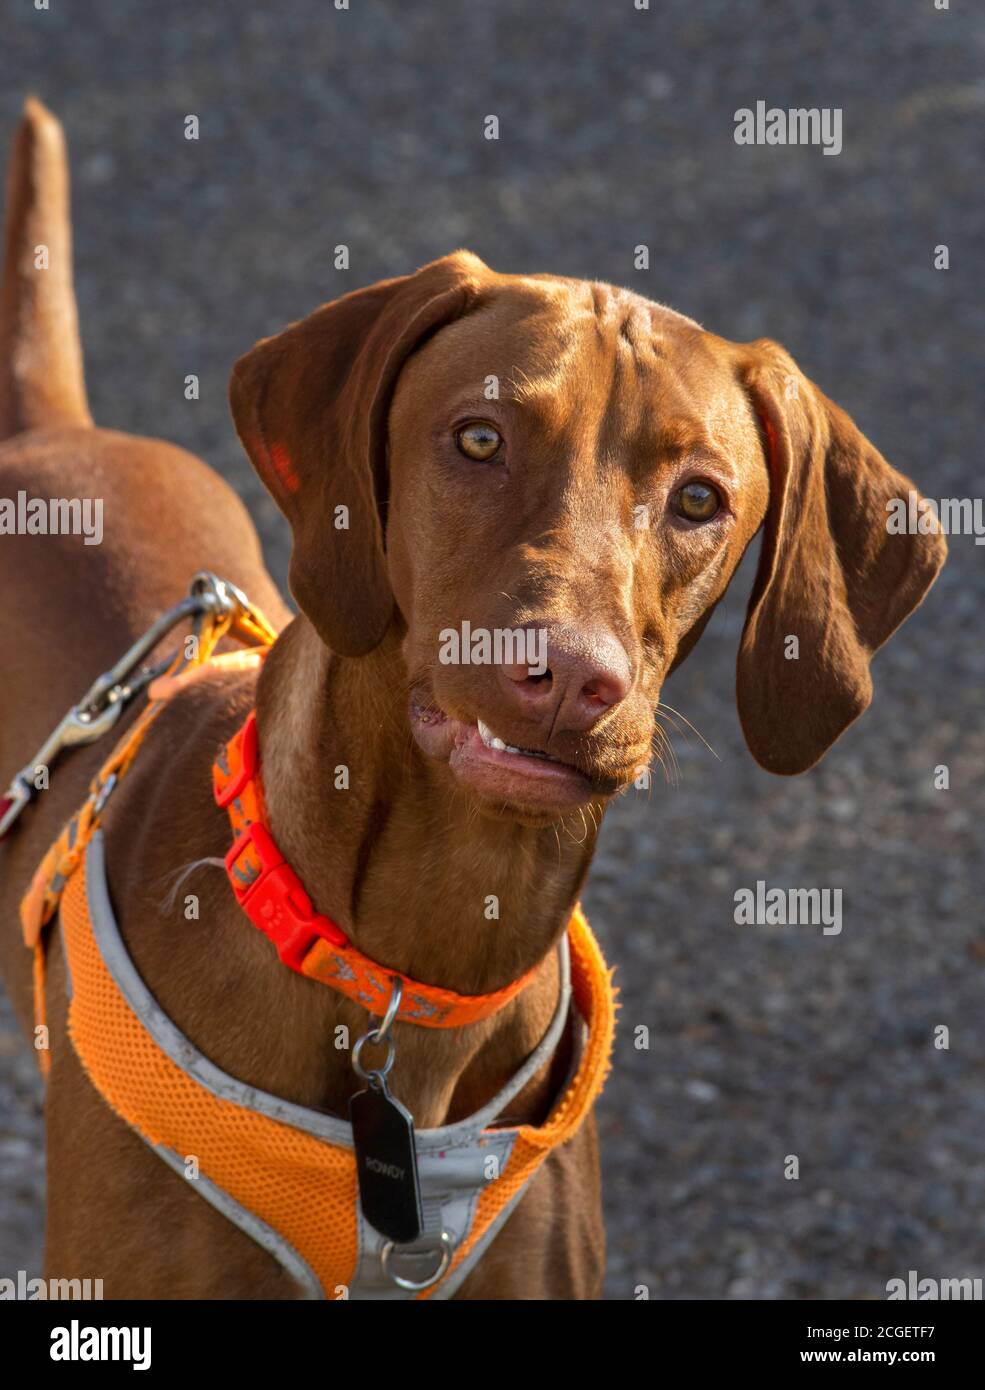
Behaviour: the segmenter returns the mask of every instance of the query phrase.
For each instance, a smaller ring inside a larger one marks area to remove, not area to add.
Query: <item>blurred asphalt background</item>
[[[91,400],[99,423],[180,442],[224,472],[254,509],[275,574],[286,572],[286,531],[236,443],[224,396],[230,364],[250,344],[329,298],[467,245],[501,271],[549,271],[630,285],[734,339],[773,335],[930,497],[982,493],[984,12],[961,0],[938,12],[932,0],[803,0],[654,0],[649,13],[627,0],[352,1],[347,13],[322,0],[202,5],[198,0],[52,0],[48,13],[8,0],[0,6],[0,132],[7,143],[24,93],[35,90],[66,123],[73,161],[77,280]],[[751,572],[747,564],[697,650],[664,691],[716,750],[677,740],[681,781],[625,798],[611,810],[587,895],[588,912],[618,973],[623,1005],[615,1068],[601,1106],[611,1298],[628,1298],[643,1283],[652,1297],[881,1298],[892,1276],[985,1276],[985,927],[981,905],[985,650],[982,618],[984,550],[960,535],[930,599],[875,662],[875,705],[812,774],[787,782],[760,771],[744,748],[733,704],[734,658]],[[42,1123],[33,1061],[0,1012],[0,1275],[41,1263]],[[810,928],[734,926],[733,892],[761,878],[771,885],[842,887],[845,925],[839,938]],[[756,103],[843,108],[843,150],[735,146],[733,113]],[[333,247],[351,247],[351,271],[333,270]],[[500,142],[482,139],[483,117],[500,116]],[[185,374],[201,376],[201,400],[184,400]],[[650,245],[651,270],[633,270],[636,244]],[[934,766],[949,765],[951,790],[934,791]],[[785,1155],[800,1156],[800,1181],[783,1179]],[[950,271],[932,269],[937,244],[950,246]],[[186,114],[200,116],[201,139],[183,139]],[[950,1027],[950,1051],[934,1050],[935,1025]],[[649,1051],[633,1049],[635,1025],[649,1026]]]

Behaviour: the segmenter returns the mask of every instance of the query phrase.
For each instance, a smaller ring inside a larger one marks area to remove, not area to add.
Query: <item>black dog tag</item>
[[[390,1095],[384,1078],[380,1077],[367,1089],[352,1096],[349,1103],[349,1117],[352,1128],[361,1203],[366,1219],[384,1236],[398,1244],[412,1242],[421,1234],[423,1222],[416,1155],[413,1118],[406,1108]]]

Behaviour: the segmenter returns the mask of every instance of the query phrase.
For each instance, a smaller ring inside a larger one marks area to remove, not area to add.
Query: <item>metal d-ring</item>
[[[398,1274],[390,1268],[390,1261],[396,1245],[393,1241],[387,1240],[380,1251],[380,1258],[383,1271],[391,1281],[404,1290],[415,1292],[429,1288],[441,1279],[449,1267],[452,1254],[451,1242],[447,1232],[441,1231],[439,1243],[433,1253],[440,1254],[438,1266],[428,1278],[419,1282],[410,1280]],[[414,1255],[427,1253],[423,1251],[413,1251]]]
[[[402,982],[399,976],[393,975],[391,979],[393,987],[388,1006],[381,1023],[359,1038],[354,1046],[351,1060],[353,1068],[361,1079],[373,1083],[375,1077],[377,1086],[386,1077],[393,1065],[396,1051],[394,1040],[389,1035],[389,1031],[398,1013],[402,997]],[[367,1071],[361,1064],[362,1049],[367,1042],[375,1046],[385,1044],[387,1049],[386,1058],[382,1065]]]
[[[393,986],[389,1003],[382,1021],[378,1028],[373,1031],[375,1035],[374,1041],[381,1043],[386,1040],[390,1029],[397,1016],[401,1004],[403,983],[400,977],[396,975],[391,975],[391,982]]]

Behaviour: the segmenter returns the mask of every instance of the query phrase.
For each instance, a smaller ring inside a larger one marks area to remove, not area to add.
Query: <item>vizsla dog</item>
[[[253,348],[232,372],[231,407],[244,448],[293,528],[293,618],[266,573],[252,522],[234,492],[203,463],[169,444],[94,428],[87,405],[71,278],[66,166],[59,125],[32,101],[17,137],[9,186],[0,360],[0,497],[102,498],[105,536],[3,534],[0,547],[6,625],[0,749],[4,780],[27,760],[69,706],[206,568],[239,586],[281,632],[258,673],[217,668],[173,695],[102,815],[109,896],[131,961],[162,1012],[210,1063],[246,1086],[323,1115],[343,1117],[358,1082],[338,1030],[356,1040],[380,1018],[349,996],[288,968],[244,915],[221,865],[231,843],[229,817],[213,798],[212,765],[255,706],[268,828],[315,906],[384,971],[473,998],[529,978],[507,1004],[474,1023],[441,1029],[397,1019],[389,1089],[423,1132],[480,1112],[537,1048],[559,1005],[562,939],[589,867],[604,807],[649,764],[661,685],[696,642],[753,537],[763,528],[761,558],[738,656],[738,706],[753,756],[778,775],[808,770],[871,701],[870,657],[921,601],[945,557],[939,534],[888,535],[886,503],[911,487],[773,341],[726,342],[682,315],[621,288],[552,276],[497,274],[465,250],[334,301]],[[65,1026],[71,986],[57,919],[47,938],[47,1268],[59,1277],[102,1277],[107,1297],[294,1298],[300,1287],[288,1268],[157,1155],[92,1084]],[[596,1133],[591,1117],[550,1154],[453,1296],[464,1298],[594,1298],[601,1290],[604,1246]],[[107,746],[93,743],[68,755],[1,844],[3,977],[28,1036],[33,1035],[32,966],[18,927],[18,906],[45,851],[83,800]],[[582,1044],[573,1011],[558,1042],[498,1122],[539,1126],[550,1117]],[[442,633],[540,633],[546,660],[440,660]],[[186,892],[201,900],[197,921],[181,912]]]

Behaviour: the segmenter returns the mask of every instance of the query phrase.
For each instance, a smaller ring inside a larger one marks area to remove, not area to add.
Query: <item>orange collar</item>
[[[225,859],[227,873],[237,901],[251,921],[274,942],[281,960],[299,973],[329,985],[380,1017],[386,1013],[396,977],[404,987],[396,1019],[429,1027],[457,1027],[490,1017],[516,996],[531,979],[536,968],[496,992],[472,997],[410,979],[362,954],[332,919],[316,912],[297,875],[280,853],[267,827],[259,765],[259,751],[255,712],[251,712],[244,725],[219,755],[212,769],[215,800],[227,811],[236,838]]]

